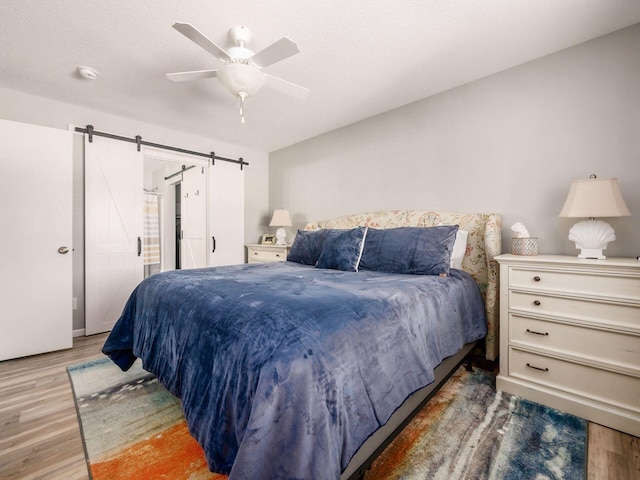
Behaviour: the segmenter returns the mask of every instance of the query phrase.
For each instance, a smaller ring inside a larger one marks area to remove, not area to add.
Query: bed
[[[311,478],[316,479],[361,478],[373,459],[420,405],[453,373],[473,346],[482,340],[487,358],[495,358],[496,265],[492,257],[500,253],[500,216],[493,214],[465,214],[419,211],[396,211],[362,214],[309,224],[296,238],[287,262],[167,272],[147,278],[135,289],[102,350],[125,371],[138,357],[169,391],[181,399],[190,432],[203,447],[210,469],[235,479]],[[467,233],[458,268],[450,268],[451,253],[461,230]],[[403,246],[419,245],[413,251]]]

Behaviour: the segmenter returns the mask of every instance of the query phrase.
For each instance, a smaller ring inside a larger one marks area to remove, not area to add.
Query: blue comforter
[[[483,304],[477,285],[468,274],[454,269],[449,277],[327,270],[286,262],[168,272],[148,277],[136,288],[102,349],[125,371],[139,356],[145,369],[153,373],[168,390],[180,398],[191,433],[203,447],[210,470],[229,474],[230,479],[337,479],[361,444],[392,415],[408,395],[433,381],[433,370],[443,359],[456,353],[464,344],[484,337],[487,330]]]

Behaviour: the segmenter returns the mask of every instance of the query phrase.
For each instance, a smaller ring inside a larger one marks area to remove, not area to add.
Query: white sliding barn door
[[[181,227],[182,231],[181,242],[181,269],[202,268],[207,266],[207,227],[206,223],[207,203],[207,179],[205,166],[197,165],[182,172],[181,193]]]
[[[210,168],[209,174],[210,178],[210,209],[209,226],[210,234],[209,265],[214,266],[230,265],[244,263],[244,172],[238,164],[222,161],[217,161]]]
[[[0,237],[0,304],[2,308],[0,315],[0,360],[14,358],[72,347],[72,132],[9,121],[0,120],[0,174],[4,180],[0,193],[0,216],[3,225]]]
[[[141,253],[143,230],[143,154],[137,151],[136,146],[130,143],[94,136],[91,144],[85,135],[85,279],[86,335],[109,331],[118,319],[132,291],[143,278],[143,257]]]

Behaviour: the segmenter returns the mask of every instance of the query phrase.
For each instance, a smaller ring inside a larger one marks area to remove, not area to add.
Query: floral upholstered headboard
[[[497,214],[463,213],[411,210],[393,210],[356,214],[333,219],[309,223],[304,230],[353,228],[359,226],[366,226],[380,229],[413,226],[459,225],[459,229],[468,232],[467,246],[462,266],[476,281],[484,298],[488,324],[488,332],[485,342],[487,359],[496,360],[498,353],[499,318],[498,311],[498,264],[493,258],[501,253],[501,216]]]

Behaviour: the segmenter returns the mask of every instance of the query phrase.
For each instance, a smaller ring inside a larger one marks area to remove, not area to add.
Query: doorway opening
[[[144,278],[155,273],[179,269],[205,267],[207,259],[204,233],[194,239],[194,232],[206,232],[207,220],[207,197],[206,164],[185,163],[185,157],[173,158],[166,154],[158,158],[154,154],[145,154],[144,165],[145,212],[143,245],[144,259]]]

